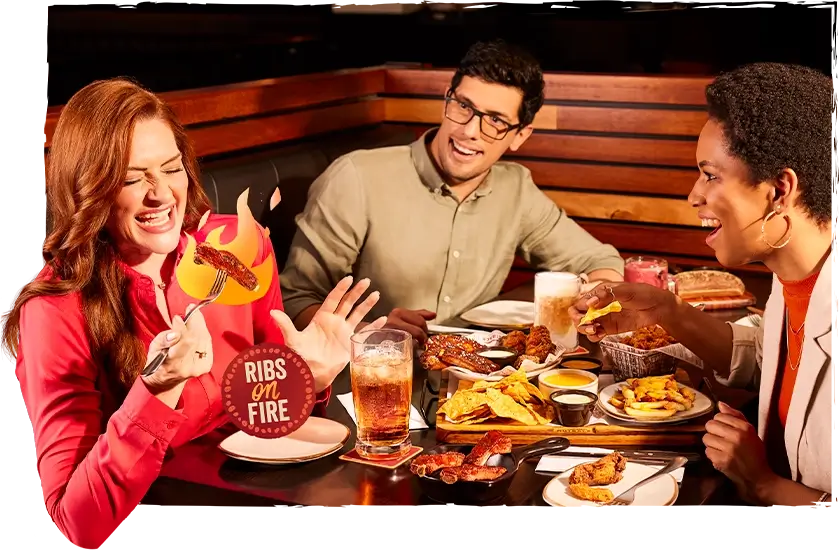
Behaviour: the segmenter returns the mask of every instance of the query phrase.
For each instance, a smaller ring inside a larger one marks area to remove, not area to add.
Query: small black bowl
[[[597,403],[598,397],[594,393],[583,390],[558,390],[550,394],[550,400],[557,413],[557,422],[563,426],[570,427],[581,427],[587,424]],[[564,395],[581,395],[587,397],[590,401],[583,403],[565,403],[557,402],[557,398]]]
[[[477,354],[492,361],[496,364],[502,367],[512,364],[514,362],[518,355],[514,349],[502,346],[493,346],[477,352]]]
[[[572,356],[561,360],[559,364],[559,368],[566,368],[586,371],[598,376],[600,375],[603,368],[603,364],[602,360],[588,356]],[[578,363],[587,363],[587,365],[581,365]]]

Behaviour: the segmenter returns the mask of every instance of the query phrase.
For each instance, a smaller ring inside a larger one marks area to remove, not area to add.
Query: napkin
[[[411,404],[411,409],[409,423],[409,430],[426,429],[429,427],[419,411]],[[338,395],[337,398],[348,412],[354,423],[356,420],[352,393],[345,393],[347,394]]]
[[[597,457],[571,457],[559,455],[548,455],[542,456],[536,467],[536,472],[555,473],[559,474],[566,471],[580,464],[589,462],[596,461]],[[569,446],[563,453],[573,453],[577,452],[604,455],[610,454],[614,450],[602,448]],[[684,467],[675,470],[671,473],[678,483],[682,482],[684,474]],[[650,464],[651,467],[661,469],[667,464],[663,463],[659,465]]]

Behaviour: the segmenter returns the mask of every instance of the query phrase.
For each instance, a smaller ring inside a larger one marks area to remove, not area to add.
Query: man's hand
[[[436,317],[436,313],[426,310],[411,310],[400,308],[396,308],[389,314],[385,327],[407,331],[419,344],[423,346],[428,337],[428,329],[426,321],[432,320]]]

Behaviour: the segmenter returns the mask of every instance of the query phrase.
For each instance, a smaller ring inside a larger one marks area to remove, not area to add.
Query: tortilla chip
[[[536,421],[530,413],[528,408],[517,403],[514,399],[498,390],[493,388],[488,388],[486,393],[490,400],[488,404],[494,415],[501,417],[513,419],[525,425],[537,425]]]
[[[506,419],[527,425],[546,424],[553,418],[553,410],[537,387],[529,383],[524,369],[520,367],[518,371],[496,382],[491,382],[483,380],[472,383],[460,380],[457,391],[438,409],[454,423],[463,424],[473,424],[492,419],[499,420]]]
[[[439,408],[439,411],[454,420],[469,415],[473,415],[483,407],[487,406],[487,398],[483,394],[466,390],[457,392]]]
[[[610,313],[616,313],[622,311],[622,307],[619,301],[614,301],[603,308],[596,310],[592,307],[590,307],[584,317],[580,321],[579,326],[590,323],[596,319],[604,316]]]

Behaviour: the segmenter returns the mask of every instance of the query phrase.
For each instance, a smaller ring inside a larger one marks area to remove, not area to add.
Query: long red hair
[[[126,296],[127,279],[105,226],[125,180],[133,131],[137,122],[157,118],[167,122],[174,135],[188,179],[187,201],[183,229],[188,231],[196,228],[201,216],[210,208],[210,203],[200,183],[196,157],[185,131],[170,108],[157,96],[128,79],[118,78],[91,83],[77,92],[63,108],[53,135],[46,179],[48,222],[51,226],[43,246],[43,256],[51,274],[46,277],[37,277],[23,288],[10,311],[4,318],[3,345],[13,356],[17,356],[20,334],[20,316],[22,307],[28,300],[41,296],[53,296],[79,292],[86,324],[87,336],[94,360],[103,365],[108,373],[125,386],[132,384],[144,364],[146,352],[142,343],[134,334],[134,324]]]

